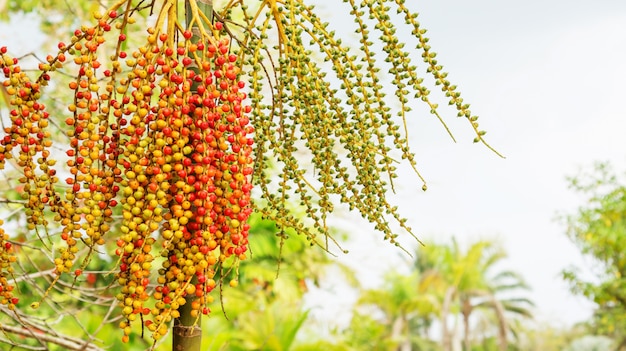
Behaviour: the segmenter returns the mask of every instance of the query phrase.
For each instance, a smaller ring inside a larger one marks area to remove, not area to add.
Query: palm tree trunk
[[[447,318],[450,310],[450,306],[453,298],[456,291],[456,287],[449,287],[446,291],[443,302],[441,315],[442,333],[442,345],[443,351],[451,351],[451,336],[448,327]]]
[[[462,310],[461,310],[463,321],[463,347],[464,351],[470,351],[470,342],[469,335],[470,337],[469,324],[469,319],[472,309],[472,307],[468,298],[465,296],[462,300]]]
[[[411,345],[408,333],[408,330],[404,332],[406,328],[407,322],[405,317],[401,316],[394,320],[392,327],[392,331],[391,336],[392,340],[400,340],[399,343],[398,351],[411,351]]]
[[[506,318],[504,314],[504,308],[499,300],[492,295],[491,297],[493,305],[494,305],[498,321],[498,328],[499,350],[502,351],[506,351],[508,347],[507,334],[507,327],[508,329]]]
[[[192,302],[198,297],[189,295],[185,297],[186,303],[179,307],[180,317],[174,320],[173,332],[172,351],[201,351],[202,334],[200,314],[197,316],[192,316]],[[213,0],[196,0],[199,11],[205,14],[208,19],[213,20]],[[187,26],[191,21],[191,8],[189,0],[184,0],[185,4],[186,18]],[[199,30],[196,29],[197,24],[190,29],[193,34],[192,41],[197,41],[199,38]],[[193,284],[197,283],[195,278],[192,281]],[[196,90],[196,85],[191,88]]]
[[[191,301],[188,301],[186,304],[180,307],[181,316],[174,321],[173,332],[173,338],[172,351],[200,351],[201,349],[202,330],[199,324],[200,322],[200,317],[196,322],[196,318],[191,316]]]

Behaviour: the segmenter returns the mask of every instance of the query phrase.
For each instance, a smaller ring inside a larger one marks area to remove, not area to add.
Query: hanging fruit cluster
[[[9,241],[9,235],[0,227],[0,305],[8,305],[9,309],[14,309],[19,300],[19,299],[13,295],[14,286],[9,283],[9,279],[13,273],[13,269],[11,266],[16,260],[13,250],[13,246]],[[0,220],[0,225],[2,225],[4,221]]]
[[[225,277],[217,272],[224,266],[235,267],[248,253],[248,218],[253,209],[277,224],[282,241],[287,227],[325,249],[332,238],[327,220],[339,200],[368,220],[391,243],[399,246],[392,222],[410,234],[408,222],[387,199],[387,192],[394,189],[398,159],[404,160],[423,182],[419,187],[426,191],[426,183],[418,172],[408,133],[410,112],[421,103],[445,126],[421,74],[430,75],[456,113],[470,123],[476,141],[488,146],[477,120],[439,63],[410,4],[402,0],[343,0],[339,6],[350,13],[359,43],[349,48],[305,1],[226,1],[216,10],[212,0],[118,0],[104,12],[94,14],[93,25],[76,29],[69,41],[58,44],[58,52],[39,64],[38,75],[26,74],[4,46],[0,48],[3,91],[9,96],[10,115],[0,139],[0,167],[18,171],[27,229],[38,235],[42,245],[55,252],[53,286],[62,276],[80,278],[94,253],[115,242],[117,296],[123,317],[124,340],[128,340],[134,321],[139,321],[157,340],[165,334],[168,322],[180,316],[182,306],[191,307],[190,316],[208,313],[212,290]],[[17,302],[10,277],[15,258],[8,235],[0,233],[0,303],[14,309]],[[61,119],[42,103],[44,90],[59,88],[51,78],[60,72],[75,71],[67,87],[72,96]],[[149,28],[140,34],[130,29],[139,14],[151,15]],[[69,141],[63,153],[53,142],[60,128]],[[415,42],[412,50],[396,33],[411,33]],[[252,181],[258,186],[259,200],[251,204]],[[383,50],[375,53],[372,47],[376,41]],[[249,89],[244,89],[243,76],[249,79]],[[313,59],[318,56],[327,63],[320,64]],[[294,207],[306,216],[294,215]]]
[[[126,38],[122,28],[133,20],[119,15],[115,8],[94,16],[97,25],[77,29],[69,44],[58,43],[59,53],[38,66],[41,72],[33,83],[21,69],[17,60],[9,56],[5,47],[1,47],[3,84],[11,98],[11,123],[0,142],[0,169],[9,161],[23,173],[24,199],[30,230],[47,230],[46,210],[50,212],[61,226],[60,238],[65,244],[55,258],[57,280],[64,273],[80,276],[92,253],[107,240],[116,240],[119,265],[116,280],[121,288],[117,296],[124,318],[120,325],[124,332],[124,340],[128,340],[132,322],[140,319],[156,340],[166,334],[170,321],[180,316],[179,307],[192,300],[192,315],[207,314],[216,272],[230,257],[236,262],[247,257],[249,226],[246,222],[252,211],[250,200],[253,165],[252,150],[254,129],[248,116],[251,111],[242,82],[240,58],[231,48],[231,39],[221,22],[209,23],[209,30],[195,33],[175,27],[171,9],[165,6],[153,27],[147,30],[145,43],[132,53],[120,50]],[[51,73],[67,64],[76,66],[77,75],[69,85],[73,96],[64,125],[69,142],[64,180],[60,182],[50,150],[51,141],[47,114],[39,99]],[[0,304],[16,304],[7,276],[13,258],[7,234],[1,233]],[[113,25],[119,30],[116,54],[109,60],[103,57],[100,48],[106,43]],[[116,211],[121,213],[120,233],[112,237],[110,232]],[[89,255],[78,262],[79,242],[89,247]]]

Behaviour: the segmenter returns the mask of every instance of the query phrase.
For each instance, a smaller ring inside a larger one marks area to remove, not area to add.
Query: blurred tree
[[[531,311],[527,308],[532,306],[532,302],[526,298],[510,297],[512,292],[517,293],[528,288],[521,276],[515,272],[509,271],[497,271],[499,263],[506,257],[506,253],[492,241],[482,240],[471,244],[466,251],[461,250],[454,239],[451,245],[428,243],[423,247],[418,248],[414,269],[422,270],[425,279],[439,284],[440,290],[441,305],[440,318],[442,333],[442,343],[444,350],[451,350],[451,333],[448,325],[450,316],[458,312],[461,316],[463,325],[463,350],[471,350],[471,344],[470,317],[479,311],[482,316],[492,316],[497,326],[497,337],[500,350],[506,350],[508,343],[508,331],[510,327],[509,318],[526,317],[531,317]]]
[[[563,222],[567,225],[567,235],[586,257],[591,259],[592,264],[583,271],[578,267],[572,267],[563,271],[563,277],[571,286],[572,291],[576,294],[584,296],[594,302],[598,306],[595,310],[592,324],[596,333],[613,337],[618,343],[618,350],[626,349],[626,187],[622,177],[618,177],[607,163],[598,163],[591,171],[569,178],[569,187],[584,197],[585,202],[576,212],[562,217]]]
[[[519,342],[515,346],[515,350],[524,351],[562,351],[573,341],[580,337],[584,336],[587,332],[587,327],[583,325],[576,325],[569,327],[559,327],[545,323],[541,323],[536,325],[523,324],[518,332],[519,336],[518,338]]]
[[[609,350],[613,348],[613,340],[605,336],[594,336],[589,335],[581,337],[575,340],[566,348],[562,351],[600,351]]]
[[[365,307],[371,307],[367,313],[359,312],[353,319],[353,325],[348,329],[353,330],[365,327],[366,330],[378,331],[377,337],[368,337],[365,332],[366,339],[360,341],[381,346],[380,349],[389,349],[401,351],[409,351],[413,349],[424,350],[432,350],[435,346],[428,338],[428,332],[434,318],[440,311],[440,304],[434,292],[434,286],[429,285],[429,281],[422,278],[421,273],[416,271],[409,275],[402,275],[392,271],[387,275],[384,285],[379,289],[365,290],[357,302],[357,309]],[[385,329],[373,328],[370,324],[377,320]],[[352,336],[359,336],[357,332]]]
[[[521,276],[513,271],[499,270],[499,265],[506,256],[503,250],[492,241],[482,240],[471,244],[466,251],[462,250],[455,240],[448,244],[428,242],[417,250],[411,274],[406,275],[390,271],[382,288],[363,291],[357,305],[350,326],[343,331],[342,344],[357,349],[408,351],[413,350],[452,350],[452,333],[448,324],[451,318],[460,317],[463,324],[462,345],[464,350],[512,350],[516,347],[508,343],[512,338],[522,342],[524,328],[523,321],[531,317],[532,301],[518,294],[528,288]],[[442,330],[441,347],[434,342],[429,332],[433,325]],[[476,331],[472,333],[472,324]]]

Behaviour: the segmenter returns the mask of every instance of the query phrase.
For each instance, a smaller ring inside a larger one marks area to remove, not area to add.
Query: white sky
[[[533,288],[529,295],[536,305],[536,320],[561,324],[569,324],[584,320],[590,315],[592,305],[581,297],[572,297],[558,272],[572,264],[588,264],[565,235],[565,226],[554,220],[558,213],[571,212],[583,201],[568,189],[565,178],[584,168],[589,169],[595,161],[609,161],[619,170],[626,170],[626,111],[623,106],[626,99],[626,1],[556,1],[534,0],[520,2],[508,1],[431,0],[427,1],[409,1],[418,12],[440,62],[450,74],[449,79],[460,88],[465,101],[472,104],[472,111],[480,116],[481,127],[488,131],[485,139],[507,158],[500,159],[485,148],[473,143],[467,120],[455,118],[454,111],[442,109],[459,143],[452,143],[430,115],[418,113],[412,124],[412,141],[423,174],[429,182],[429,190],[423,194],[414,176],[408,172],[402,177],[403,187],[397,197],[401,208],[419,237],[449,240],[453,235],[462,243],[482,238],[498,238],[510,255],[505,268],[520,272]],[[372,276],[365,282],[369,287],[379,283],[380,273],[392,267],[401,267],[402,255],[370,233],[367,224],[356,229],[364,239],[360,245],[348,245],[351,254],[338,260],[358,268],[363,276]],[[330,315],[335,320],[345,322],[353,294],[337,300],[337,279],[325,286],[310,302],[318,316]],[[318,8],[324,13],[340,13],[326,0]]]
[[[609,160],[618,170],[626,169],[626,112],[623,106],[626,92],[626,1],[527,0],[522,2],[488,0],[422,1],[409,0],[421,14],[420,21],[429,30],[428,35],[440,61],[450,73],[449,79],[457,85],[474,112],[480,116],[481,126],[488,131],[487,140],[508,158],[502,160],[482,146],[472,144],[473,137],[466,121],[454,117],[454,111],[442,110],[458,140],[457,144],[452,143],[430,115],[418,114],[412,124],[412,143],[417,154],[421,170],[429,182],[429,190],[423,194],[413,175],[407,172],[396,199],[419,237],[446,240],[454,236],[462,243],[479,238],[499,238],[510,255],[506,268],[520,272],[533,287],[530,297],[536,302],[538,319],[566,323],[584,320],[591,311],[589,302],[571,296],[558,274],[570,264],[584,262],[564,234],[564,226],[554,221],[557,212],[572,211],[582,202],[566,188],[565,177],[599,160]],[[363,239],[359,245],[346,245],[352,253],[337,260],[358,267],[368,288],[376,285],[385,269],[400,267],[406,257],[371,233],[369,224],[352,228]],[[339,279],[333,279],[308,300],[315,316],[346,322],[354,295],[334,285]],[[40,43],[28,32],[3,26],[0,32],[0,44],[9,40],[22,43],[24,52],[36,48]],[[322,14],[337,14],[335,0],[319,1]],[[404,242],[409,246],[415,242],[408,238]]]
[[[590,313],[583,300],[572,298],[558,276],[561,269],[575,262],[581,262],[577,251],[564,235],[564,226],[553,220],[557,212],[570,211],[582,203],[566,187],[565,176],[574,174],[582,167],[589,168],[594,161],[609,160],[619,169],[626,169],[626,112],[623,108],[626,86],[626,1],[426,1],[419,7],[423,24],[429,28],[432,44],[440,53],[440,59],[481,118],[489,141],[508,158],[502,161],[477,147],[454,145],[442,153],[449,162],[437,162],[438,153],[427,160],[432,173],[427,176],[435,182],[428,200],[434,212],[422,217],[420,229],[427,235],[440,234],[455,235],[461,239],[489,235],[500,236],[511,257],[511,268],[521,272],[532,286],[540,317],[569,322],[583,319]]]

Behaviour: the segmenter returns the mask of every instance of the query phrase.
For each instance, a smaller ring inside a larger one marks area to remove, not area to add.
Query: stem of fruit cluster
[[[173,339],[172,350],[177,351],[201,351],[202,331],[200,313],[195,316],[192,313],[192,302],[197,298],[193,293],[185,297],[186,303],[179,307],[180,317],[175,319],[173,329]],[[199,11],[203,13],[209,20],[213,20],[213,7],[212,0],[185,0],[186,24],[188,28],[193,34],[192,40],[196,40],[200,39],[200,31],[198,27],[201,23],[192,23],[192,10],[191,1],[195,1]],[[189,284],[198,284],[195,276]],[[193,85],[191,89],[197,89]]]

